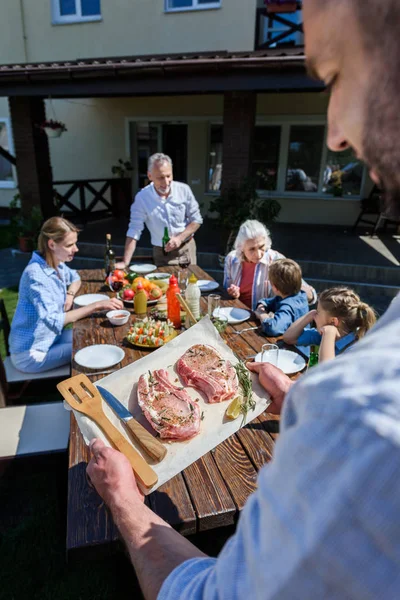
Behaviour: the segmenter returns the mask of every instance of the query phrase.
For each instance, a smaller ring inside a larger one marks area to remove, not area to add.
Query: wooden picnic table
[[[272,456],[279,425],[279,417],[264,413],[149,495],[145,500],[153,511],[184,535],[188,535],[234,523],[251,493],[255,490],[258,471]],[[71,412],[68,479],[67,531],[67,551],[69,558],[82,553],[87,554],[100,547],[109,549],[118,542],[119,535],[108,510],[96,492],[88,483],[86,476],[86,466],[90,459],[90,454],[81,434],[75,418]],[[73,334],[73,356],[80,349],[92,344],[107,343],[124,347],[125,356],[119,368],[126,366],[145,355],[150,351],[134,349],[124,338],[130,325],[115,327],[111,326],[105,316],[94,315],[74,323]],[[222,336],[236,355],[243,360],[258,353],[265,341],[276,342],[276,338],[267,338],[256,331],[251,331],[238,335],[233,332],[259,324],[251,320],[244,323],[228,327]],[[104,283],[104,273],[101,269],[81,271],[82,284],[81,293],[106,293],[114,295]],[[200,279],[213,279],[198,266],[191,266],[190,270]],[[245,307],[239,300],[223,300],[221,305]],[[90,371],[79,366],[73,361],[72,375]],[[208,297],[202,297],[202,310],[206,311]],[[159,271],[174,272],[177,267],[163,267]],[[100,380],[104,375],[93,376],[92,381]]]

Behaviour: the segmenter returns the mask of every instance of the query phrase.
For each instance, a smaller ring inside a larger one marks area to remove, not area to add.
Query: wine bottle
[[[104,254],[104,267],[106,275],[107,276],[115,270],[115,266],[116,262],[115,253],[111,245],[111,234],[107,233],[106,236],[106,246]]]
[[[170,240],[169,232],[167,227],[164,227],[164,234],[162,240],[162,249],[165,256],[167,253],[165,249],[166,246]]]

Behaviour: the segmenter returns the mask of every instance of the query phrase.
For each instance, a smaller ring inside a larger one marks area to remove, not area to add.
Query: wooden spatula
[[[75,410],[91,418],[103,431],[113,446],[127,457],[137,478],[143,486],[149,489],[158,482],[158,478],[154,471],[119,431],[109,420],[104,413],[102,407],[102,399],[96,387],[89,381],[90,389],[88,385],[86,375],[79,374],[57,384],[57,388],[69,405]]]

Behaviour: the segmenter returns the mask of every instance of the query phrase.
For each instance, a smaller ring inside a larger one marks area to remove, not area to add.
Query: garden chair
[[[10,330],[10,325],[5,305],[4,300],[0,299],[0,329],[3,333],[6,351],[6,357],[3,359],[0,358],[0,407],[3,407],[15,400],[21,397],[29,383],[33,380],[56,378],[68,378],[70,375],[70,365],[68,365],[40,373],[24,373],[15,368],[11,361],[8,341]],[[23,383],[18,393],[10,393],[10,384]]]

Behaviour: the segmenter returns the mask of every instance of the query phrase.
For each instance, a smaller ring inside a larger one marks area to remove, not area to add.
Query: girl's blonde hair
[[[38,250],[50,266],[55,267],[52,253],[48,245],[49,240],[52,240],[56,243],[60,243],[68,233],[73,232],[79,233],[79,229],[72,223],[61,217],[51,217],[42,225],[38,240]]]
[[[344,287],[335,287],[323,291],[318,298],[321,307],[334,317],[338,318],[340,322],[340,328],[344,334],[355,333],[358,339],[364,336],[367,331],[376,323],[376,314],[373,308],[361,301],[360,297],[351,289]]]

